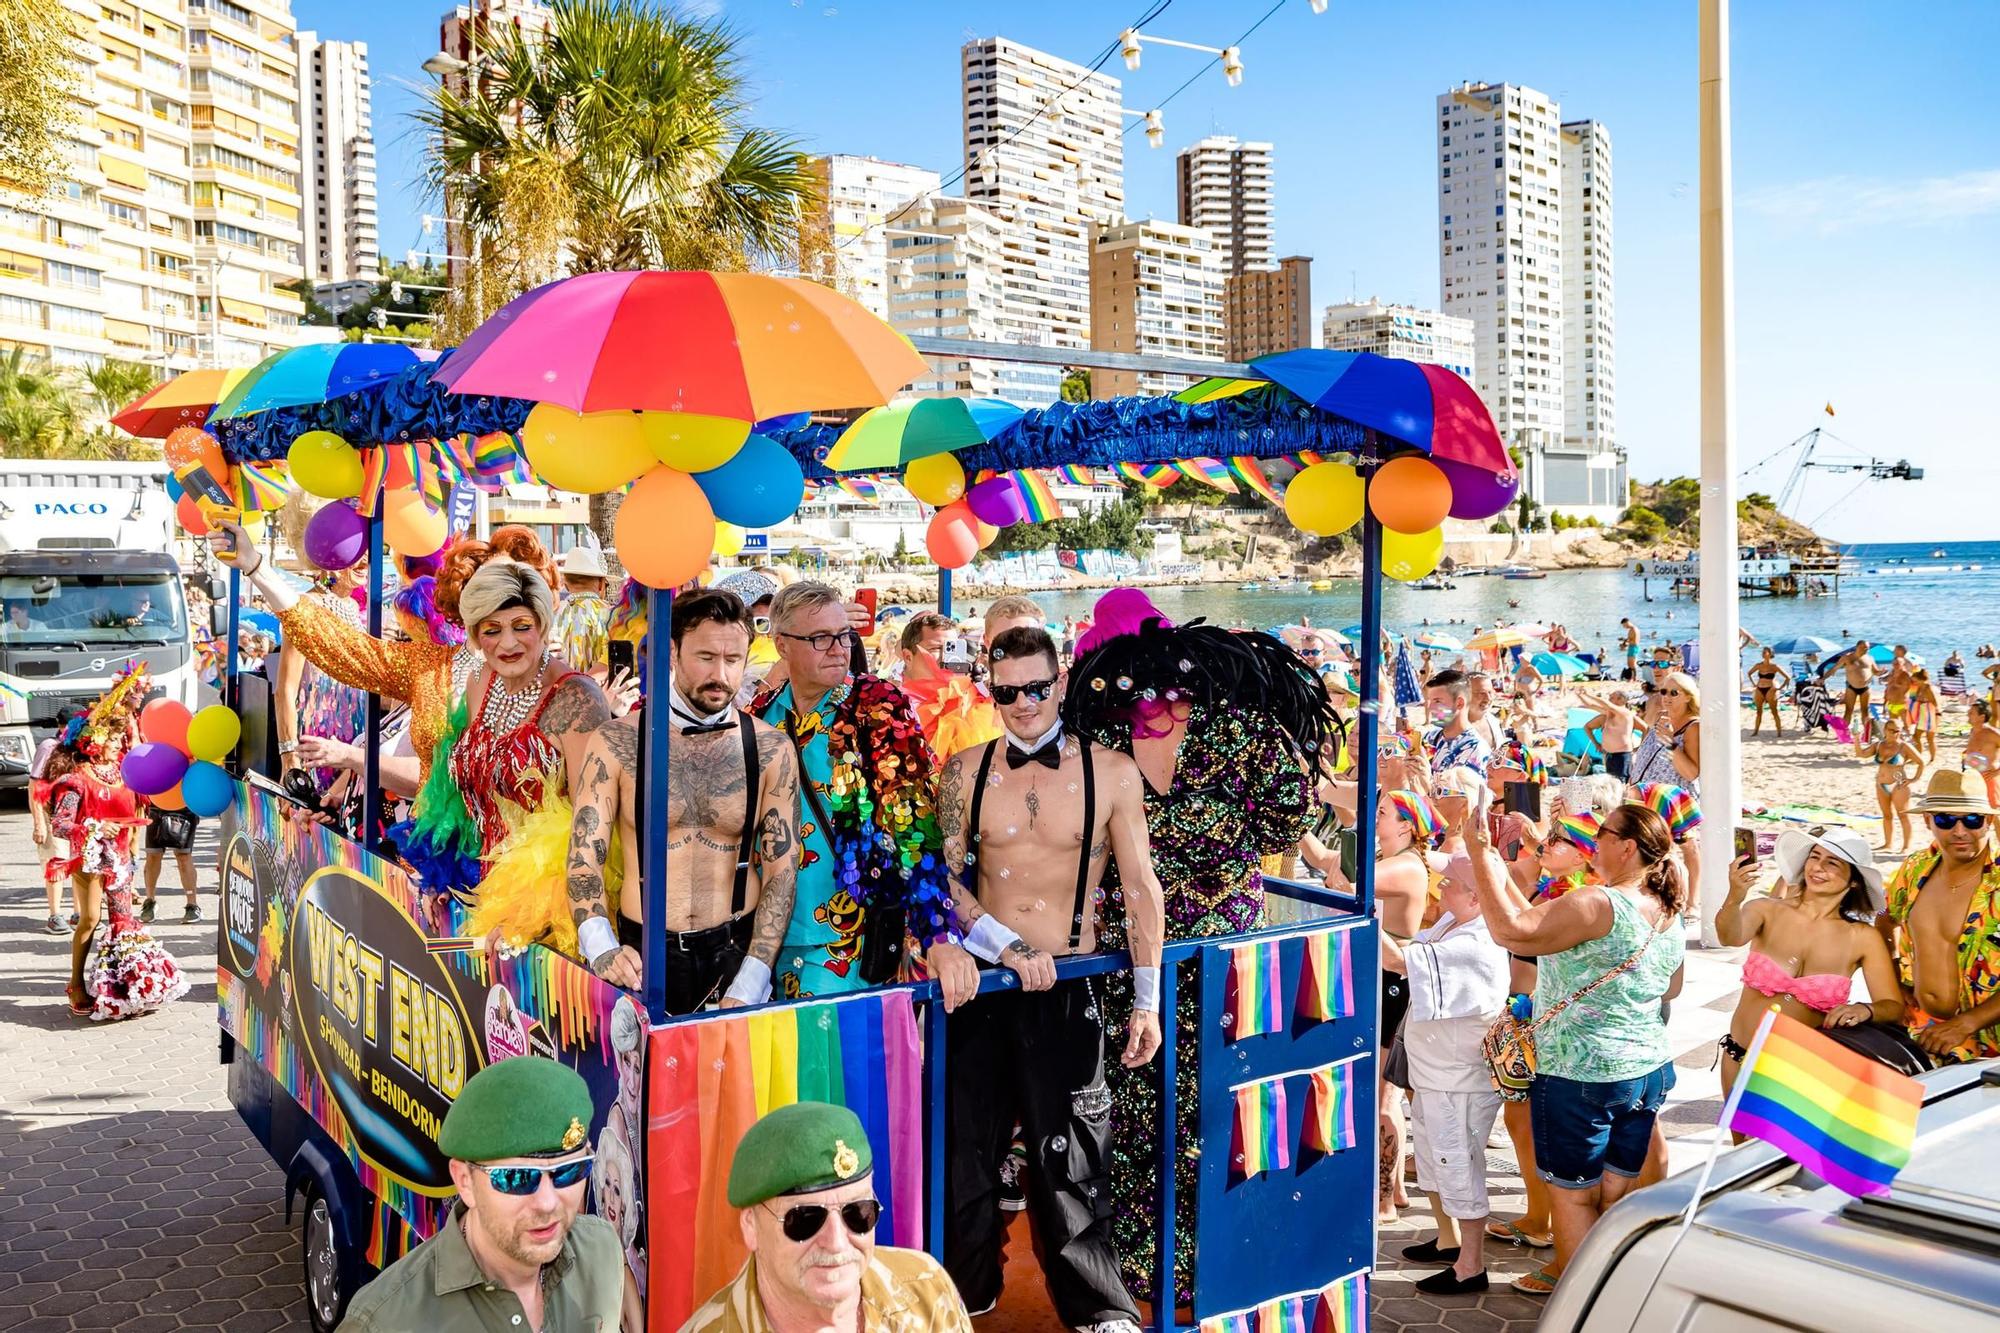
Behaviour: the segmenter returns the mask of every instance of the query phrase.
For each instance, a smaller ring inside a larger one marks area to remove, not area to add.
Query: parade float
[[[1365,830],[1373,827],[1382,578],[1421,579],[1438,565],[1446,517],[1483,518],[1505,507],[1516,479],[1483,405],[1450,371],[1361,354],[1290,352],[1176,395],[1022,409],[999,403],[915,404],[893,400],[926,366],[903,338],[853,302],[819,285],[764,275],[648,272],[580,275],[526,293],[441,358],[367,344],[293,349],[231,379],[216,403],[161,419],[187,529],[198,534],[223,516],[254,521],[297,486],[327,500],[305,536],[316,562],[366,565],[368,629],[381,634],[388,556],[428,556],[444,543],[469,491],[531,476],[568,491],[624,493],[615,531],[620,562],[647,590],[648,624],[666,625],[673,591],[699,581],[745,529],[785,521],[811,487],[893,475],[935,510],[927,540],[947,606],[950,581],[1001,525],[1051,517],[1047,475],[1101,469],[1153,486],[1187,475],[1254,488],[1320,536],[1358,528],[1364,559],[1360,728],[1352,744]],[[331,1327],[359,1282],[437,1228],[453,1194],[436,1131],[464,1079],[499,1058],[553,1058],[577,1068],[593,1090],[598,1164],[589,1207],[620,1228],[631,1272],[626,1328],[669,1332],[740,1267],[745,1254],[722,1188],[740,1134],[769,1107],[812,1097],[852,1106],[876,1145],[881,1241],[942,1252],[946,1104],[945,1014],[933,982],[890,984],[850,996],[668,1018],[661,1000],[669,958],[660,931],[647,929],[644,991],[627,994],[547,947],[495,953],[420,907],[420,887],[400,863],[317,822],[278,785],[268,681],[236,670],[237,579],[231,578],[227,707],[243,723],[219,791],[205,768],[165,798],[225,815],[217,977],[221,1046],[232,1102],[283,1172],[286,1198],[303,1202],[306,1279],[315,1326]],[[1198,1197],[1193,1305],[1155,1309],[1152,1326],[1221,1329],[1361,1328],[1374,1253],[1378,951],[1366,841],[1351,895],[1271,878],[1266,926],[1240,934],[1167,943],[1162,1012],[1190,985],[1200,998],[1198,1143],[1179,1143],[1170,1108],[1155,1130],[1163,1217],[1185,1191]],[[646,922],[665,920],[666,783],[648,783],[641,819]],[[380,699],[370,696],[363,828],[378,829]],[[664,635],[649,635],[641,664],[649,696],[669,689]],[[1125,954],[1062,960],[1063,977],[1124,970]],[[664,708],[644,720],[656,766],[674,743]],[[1158,1288],[1169,1290],[1177,1240],[1168,1226],[1158,1243]],[[1163,1086],[1174,1087],[1176,1046],[1161,1050]],[[982,975],[986,991],[1019,984],[999,968]],[[1292,473],[1281,496],[1265,468]]]

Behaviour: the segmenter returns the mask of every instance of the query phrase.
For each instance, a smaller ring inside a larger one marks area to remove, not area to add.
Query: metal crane
[[[1905,459],[1892,461],[1875,458],[1819,456],[1818,451],[1824,440],[1848,448],[1854,447],[1822,427],[1816,427],[1744,471],[1756,471],[1797,449],[1798,455],[1776,498],[1775,508],[1785,514],[1800,495],[1808,472],[1863,474],[1861,484],[1871,480],[1923,480],[1924,470]],[[1851,490],[1829,507],[1828,512],[1851,495]]]

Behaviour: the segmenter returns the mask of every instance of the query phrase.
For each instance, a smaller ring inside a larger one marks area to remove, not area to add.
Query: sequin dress
[[[297,646],[309,662],[340,683],[409,703],[411,710],[411,738],[420,766],[420,781],[428,777],[437,741],[442,733],[455,695],[452,683],[453,658],[461,651],[457,646],[436,644],[426,634],[405,642],[394,643],[369,635],[310,597],[277,614],[287,643]]]
[[[298,715],[299,734],[353,743],[364,732],[367,691],[345,683],[319,668],[308,655],[300,686]],[[366,634],[353,598],[312,593],[306,598],[323,606],[329,615],[347,625],[355,634]],[[323,792],[338,778],[341,770],[323,767],[313,769],[314,779]]]
[[[1294,849],[1318,815],[1314,779],[1289,738],[1274,722],[1251,712],[1214,713],[1197,704],[1189,716],[1171,787],[1164,795],[1147,785],[1144,795],[1154,868],[1164,891],[1166,940],[1225,935],[1253,929],[1261,923],[1264,901],[1260,859]],[[1157,1259],[1160,1060],[1133,1069],[1111,1062],[1107,1071],[1113,1097],[1112,1193],[1114,1242],[1129,1286],[1139,1299],[1152,1300]],[[1176,1200],[1176,1282],[1180,1301],[1190,1299],[1194,1265],[1194,1175],[1199,1156],[1199,996],[1193,963],[1180,966],[1178,1012],[1168,1021],[1177,1031],[1176,1146],[1181,1162]],[[1107,976],[1106,1050],[1122,1050],[1127,1039],[1132,1003],[1129,973]],[[1127,948],[1126,925],[1113,868],[1106,874],[1110,900],[1100,945],[1106,950]],[[1093,742],[1129,755],[1133,748],[1129,724],[1116,723],[1097,730]]]
[[[550,683],[529,715],[506,732],[494,729],[483,716],[494,685],[491,677],[472,704],[468,726],[449,755],[450,773],[480,830],[486,854],[491,857],[512,832],[522,813],[539,811],[550,794],[561,796],[566,790],[563,752],[559,744],[539,728],[540,717],[565,680],[580,673],[567,670]]]

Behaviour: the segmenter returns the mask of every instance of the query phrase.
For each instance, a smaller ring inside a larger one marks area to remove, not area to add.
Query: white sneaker
[[[1080,1326],[1076,1329],[1074,1333],[1142,1333],[1141,1326],[1132,1320],[1120,1319]]]

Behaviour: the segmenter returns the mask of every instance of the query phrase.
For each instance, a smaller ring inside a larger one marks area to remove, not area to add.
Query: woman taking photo
[[[1537,1059],[1529,1100],[1537,1171],[1551,1187],[1556,1248],[1552,1262],[1515,1282],[1516,1290],[1537,1294],[1549,1291],[1602,1211],[1634,1188],[1646,1161],[1658,1112],[1674,1082],[1661,1003],[1679,991],[1685,946],[1679,923],[1685,893],[1671,861],[1672,841],[1665,821],[1644,807],[1623,805],[1598,828],[1594,866],[1604,881],[1531,904],[1493,858],[1486,830],[1476,824],[1467,830],[1473,873],[1490,934],[1508,952],[1537,959],[1532,1036]]]

